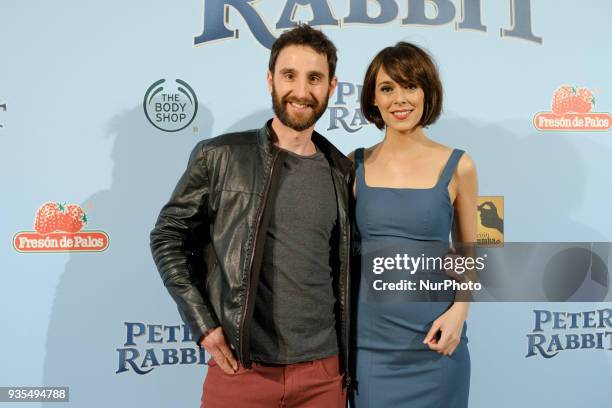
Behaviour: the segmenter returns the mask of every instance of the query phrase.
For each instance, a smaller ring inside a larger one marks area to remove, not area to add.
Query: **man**
[[[350,382],[348,374],[349,292],[349,229],[348,208],[351,162],[314,130],[314,125],[324,112],[337,83],[335,75],[336,48],[323,33],[303,24],[281,35],[272,47],[267,78],[275,115],[261,129],[228,134],[200,142],[193,151],[187,169],[178,183],[169,202],[163,208],[151,236],[152,253],[163,281],[198,342],[211,356],[203,388],[202,407],[345,407],[346,389]]]

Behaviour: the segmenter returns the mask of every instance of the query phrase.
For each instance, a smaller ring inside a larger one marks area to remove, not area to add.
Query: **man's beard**
[[[329,101],[326,98],[322,103],[315,98],[301,99],[292,97],[286,95],[279,99],[274,86],[272,88],[272,100],[273,110],[275,114],[284,125],[296,131],[303,131],[313,126],[326,110]],[[309,105],[311,109],[310,114],[302,116],[303,115],[290,115],[287,109],[287,103],[294,102],[300,104]]]

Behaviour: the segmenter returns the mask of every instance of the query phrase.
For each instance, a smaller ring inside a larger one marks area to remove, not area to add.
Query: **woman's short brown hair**
[[[369,65],[364,78],[361,99],[361,110],[367,120],[375,124],[379,129],[383,129],[385,124],[378,108],[374,105],[377,74],[381,68],[397,83],[404,87],[415,84],[422,88],[424,92],[424,111],[418,126],[425,127],[435,122],[439,116],[442,109],[443,91],[437,68],[431,56],[424,50],[413,44],[405,42],[399,42],[394,46],[386,47],[377,54]]]

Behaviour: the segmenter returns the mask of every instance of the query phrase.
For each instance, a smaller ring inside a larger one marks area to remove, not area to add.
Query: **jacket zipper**
[[[349,281],[349,275],[348,266],[350,263],[350,224],[349,215],[347,212],[344,217],[347,225],[343,228],[345,257],[347,257],[344,269],[341,273],[344,273],[344,291],[340,295],[344,297],[344,307],[342,307],[341,316],[342,333],[344,338],[344,348],[343,352],[344,356],[344,369],[345,373],[344,378],[344,385],[349,391],[351,386],[351,380],[349,368],[349,349],[350,349],[348,328],[347,327],[347,309],[349,309],[348,298],[347,294],[350,292]],[[348,196],[345,208],[348,210]],[[339,259],[343,259],[341,255]]]
[[[250,357],[250,352],[247,357],[246,347],[248,347],[245,341],[250,339],[250,334],[245,332],[246,319],[249,305],[249,298],[252,288],[251,276],[253,268],[254,259],[257,246],[257,240],[259,233],[260,223],[267,203],[269,191],[276,162],[280,152],[275,150],[264,193],[262,205],[259,207],[256,219],[255,232],[252,248],[249,266],[249,272],[247,276],[247,291],[241,325],[240,332],[240,349],[243,364],[246,368],[250,368],[251,364]]]

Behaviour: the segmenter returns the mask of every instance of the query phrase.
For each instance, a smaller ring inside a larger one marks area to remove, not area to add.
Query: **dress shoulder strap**
[[[356,168],[359,167],[363,166],[364,156],[364,148],[362,147],[355,150],[355,162]]]
[[[355,164],[356,189],[358,191],[366,187],[365,182],[364,159],[364,148],[363,147],[356,149],[354,154]]]
[[[444,168],[441,176],[438,182],[438,185],[446,188],[450,182],[455,172],[455,170],[460,159],[464,152],[463,150],[457,149],[453,149],[453,150]]]

